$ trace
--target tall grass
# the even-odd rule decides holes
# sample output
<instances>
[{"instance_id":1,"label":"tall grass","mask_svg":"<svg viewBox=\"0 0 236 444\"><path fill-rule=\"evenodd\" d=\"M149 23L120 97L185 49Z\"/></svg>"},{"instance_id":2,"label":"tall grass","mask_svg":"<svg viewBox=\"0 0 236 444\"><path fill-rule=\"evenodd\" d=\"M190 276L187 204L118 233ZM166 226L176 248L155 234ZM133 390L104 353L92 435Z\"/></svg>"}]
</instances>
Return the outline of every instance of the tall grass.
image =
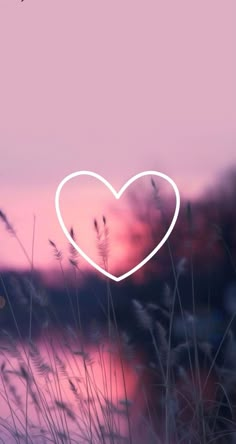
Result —
<instances>
[{"instance_id":1,"label":"tall grass","mask_svg":"<svg viewBox=\"0 0 236 444\"><path fill-rule=\"evenodd\" d=\"M23 290L15 281L14 289L15 295L28 311L28 337L22 335L17 311L2 274L0 280L7 306L12 316L15 333L1 328L0 409L0 442L12 444L78 443L181 444L234 443L236 434L234 395L236 380L236 360L231 358L236 351L236 345L232 328L235 312L232 316L215 350L208 336L199 334L197 302L195 292L195 267L192 241L194 234L194 223L191 205L187 205L187 211L189 256L175 261L170 241L167 245L174 286L167 282L163 294L145 303L137 299L130 301L136 320L137 334L141 331L146 342L148 352L140 353L131 340L129 332L121 330L118 319L110 281L105 281L106 303L99 302L107 324L102 326L95 320L85 328L81 314L79 280L83 271L78 264L80 260L76 251L70 245L68 258L61 252L54 241L49 241L62 276L72 321L70 325L63 325L43 293L38 289L34 279L34 252L35 220L34 225L31 255L26 251L18 235L5 214L0 210L0 217L10 235L16 239L27 259L32 274ZM97 247L103 267L109 269L109 231L106 218L102 217L101 225L94 219ZM188 273L191 281L191 310L185 311L179 283L182 275ZM35 339L32 333L32 324L37 317L38 305L46 312L46 321L42 326L40 337ZM161 211L163 225L167 224L157 186L152 179L153 197L157 210ZM72 269L74 282L73 290L69 284L64 262L67 258ZM177 311L182 325L182 340L177 343L175 321ZM225 242L226 253L230 256L230 250ZM93 295L97 299L96 289L92 288ZM75 233L71 228L71 235L75 240Z\"/></svg>"}]
</instances>

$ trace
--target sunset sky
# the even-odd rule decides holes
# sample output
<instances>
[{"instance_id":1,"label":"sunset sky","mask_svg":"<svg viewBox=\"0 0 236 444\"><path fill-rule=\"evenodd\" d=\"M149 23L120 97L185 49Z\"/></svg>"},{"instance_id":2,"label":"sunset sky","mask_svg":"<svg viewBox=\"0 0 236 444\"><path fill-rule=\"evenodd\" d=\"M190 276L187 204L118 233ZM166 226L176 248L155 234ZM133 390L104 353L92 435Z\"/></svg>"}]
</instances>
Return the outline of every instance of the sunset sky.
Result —
<instances>
[{"instance_id":1,"label":"sunset sky","mask_svg":"<svg viewBox=\"0 0 236 444\"><path fill-rule=\"evenodd\" d=\"M82 0L2 0L0 6L0 42L1 47L0 94L0 207L14 224L26 247L30 252L32 239L33 214L36 215L35 263L40 266L52 265L53 261L47 241L49 237L62 245L66 244L55 214L54 195L59 182L69 173L79 170L92 170L102 175L118 188L133 175L144 170L157 170L169 175L175 180L183 195L194 196L207 185L211 185L220 173L236 163L236 108L236 69L235 53L236 31L235 25L236 5L234 0L163 1L159 0L88 1ZM14 242L0 226L0 266L26 265L24 257ZM94 186L94 213L98 212L101 195ZM83 203L87 204L86 190L83 190Z\"/></svg>"}]
</instances>

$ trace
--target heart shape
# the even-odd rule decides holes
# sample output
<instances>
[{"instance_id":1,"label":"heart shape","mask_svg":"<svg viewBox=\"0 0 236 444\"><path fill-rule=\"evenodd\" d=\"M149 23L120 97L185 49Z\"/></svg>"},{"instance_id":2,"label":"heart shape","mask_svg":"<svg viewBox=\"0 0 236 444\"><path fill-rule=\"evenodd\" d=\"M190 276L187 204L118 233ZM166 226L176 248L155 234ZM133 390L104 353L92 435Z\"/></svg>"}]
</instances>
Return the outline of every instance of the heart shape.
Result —
<instances>
[{"instance_id":1,"label":"heart shape","mask_svg":"<svg viewBox=\"0 0 236 444\"><path fill-rule=\"evenodd\" d=\"M69 174L61 181L56 191L55 198L55 203L56 213L61 227L68 240L84 259L93 267L98 271L107 277L117 282L121 281L137 271L151 259L164 244L170 235L174 227L178 217L180 206L180 194L177 186L173 180L168 176L162 173L154 171L148 171L142 172L134 176L127 181L118 192L116 191L108 181L98 174L90 171L80 171ZM64 223L60 209L60 194L63 187L68 181L78 176L84 176L82 175L94 177L104 184L112 193L117 200L121 197L125 190L135 181L140 178L148 175L160 177L170 183L175 193L176 203L174 214L170 225L165 235L156 247L137 265L127 272L119 276L115 276L104 269L97 264L79 247L71 236Z\"/></svg>"}]
</instances>

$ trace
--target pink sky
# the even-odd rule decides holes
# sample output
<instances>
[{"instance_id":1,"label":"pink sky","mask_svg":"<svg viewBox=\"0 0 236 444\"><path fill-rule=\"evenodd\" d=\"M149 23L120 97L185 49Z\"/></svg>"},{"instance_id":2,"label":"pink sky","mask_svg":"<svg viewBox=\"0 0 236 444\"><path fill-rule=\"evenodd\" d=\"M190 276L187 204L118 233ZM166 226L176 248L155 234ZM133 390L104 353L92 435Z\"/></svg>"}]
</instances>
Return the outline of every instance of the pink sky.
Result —
<instances>
[{"instance_id":1,"label":"pink sky","mask_svg":"<svg viewBox=\"0 0 236 444\"><path fill-rule=\"evenodd\" d=\"M171 176L185 193L193 194L206 184L211 184L216 174L228 166L236 163L235 134L236 72L235 51L236 31L235 27L236 5L235 0L161 1L100 1L95 2L76 0L1 0L0 9L1 80L0 85L0 208L7 212L26 244L30 249L33 213L37 215L37 264L52 263L47 246L47 237L64 242L54 211L54 194L58 184L64 176L74 171L88 169L103 175L118 189L131 175L147 169L155 169ZM0 264L23 264L21 254L6 237L4 231L0 228L1 253Z\"/></svg>"}]
</instances>

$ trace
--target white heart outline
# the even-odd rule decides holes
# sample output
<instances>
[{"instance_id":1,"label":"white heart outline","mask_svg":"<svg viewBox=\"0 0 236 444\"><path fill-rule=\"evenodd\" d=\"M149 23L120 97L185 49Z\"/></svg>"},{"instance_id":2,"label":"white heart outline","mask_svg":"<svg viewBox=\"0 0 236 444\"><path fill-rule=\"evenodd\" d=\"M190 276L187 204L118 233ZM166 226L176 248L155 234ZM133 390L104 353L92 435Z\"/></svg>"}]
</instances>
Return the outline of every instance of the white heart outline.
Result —
<instances>
[{"instance_id":1,"label":"white heart outline","mask_svg":"<svg viewBox=\"0 0 236 444\"><path fill-rule=\"evenodd\" d=\"M144 265L159 251L170 235L174 227L178 217L180 208L180 194L176 183L168 176L166 174L155 171L145 171L137 174L129 179L121 188L118 193L108 181L98 174L90 171L77 171L66 176L60 183L57 188L55 196L55 205L57 217L64 233L68 240L84 259L93 267L98 271L107 277L117 282L121 281L136 272ZM124 274L117 277L105 270L97 264L90 258L87 255L76 243L70 235L65 225L61 214L59 201L62 188L71 179L82 175L94 177L107 186L117 200L121 197L124 192L133 182L142 177L150 175L160 177L169 182L174 190L176 199L176 205L174 215L171 223L165 235L159 243L140 263Z\"/></svg>"}]
</instances>

